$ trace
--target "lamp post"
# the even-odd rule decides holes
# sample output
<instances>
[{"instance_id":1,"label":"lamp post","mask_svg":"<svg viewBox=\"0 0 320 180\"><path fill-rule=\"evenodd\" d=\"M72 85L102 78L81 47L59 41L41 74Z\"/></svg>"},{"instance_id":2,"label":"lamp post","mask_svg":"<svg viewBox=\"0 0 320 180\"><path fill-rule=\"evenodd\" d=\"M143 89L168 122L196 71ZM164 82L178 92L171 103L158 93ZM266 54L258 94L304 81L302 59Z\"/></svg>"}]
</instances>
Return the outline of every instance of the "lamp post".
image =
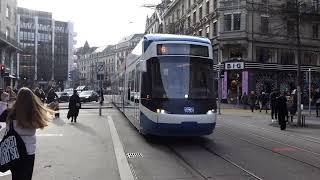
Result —
<instances>
[{"instance_id":1,"label":"lamp post","mask_svg":"<svg viewBox=\"0 0 320 180\"><path fill-rule=\"evenodd\" d=\"M221 75L221 64L219 61L218 66L218 113L220 116L221 112L221 77L220 79Z\"/></svg>"},{"instance_id":2,"label":"lamp post","mask_svg":"<svg viewBox=\"0 0 320 180\"><path fill-rule=\"evenodd\" d=\"M308 79L309 93L309 113L311 116L311 99L312 101L311 96L311 68L309 68L308 71Z\"/></svg>"}]
</instances>

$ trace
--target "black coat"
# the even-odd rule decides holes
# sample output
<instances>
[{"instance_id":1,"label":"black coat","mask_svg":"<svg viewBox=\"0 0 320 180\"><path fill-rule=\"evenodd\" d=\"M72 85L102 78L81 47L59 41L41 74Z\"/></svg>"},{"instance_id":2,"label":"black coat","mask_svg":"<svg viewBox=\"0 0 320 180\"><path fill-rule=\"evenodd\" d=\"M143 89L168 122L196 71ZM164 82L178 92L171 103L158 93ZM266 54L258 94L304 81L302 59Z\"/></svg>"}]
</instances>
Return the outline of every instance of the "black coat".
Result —
<instances>
[{"instance_id":1,"label":"black coat","mask_svg":"<svg viewBox=\"0 0 320 180\"><path fill-rule=\"evenodd\" d=\"M76 94L74 94L70 97L69 102L69 109L67 117L69 119L71 117L73 117L78 116L79 112L79 110L81 107L80 97Z\"/></svg>"},{"instance_id":2,"label":"black coat","mask_svg":"<svg viewBox=\"0 0 320 180\"><path fill-rule=\"evenodd\" d=\"M288 115L287 100L285 96L281 96L277 98L277 105L278 115L281 116L286 116Z\"/></svg>"}]
</instances>

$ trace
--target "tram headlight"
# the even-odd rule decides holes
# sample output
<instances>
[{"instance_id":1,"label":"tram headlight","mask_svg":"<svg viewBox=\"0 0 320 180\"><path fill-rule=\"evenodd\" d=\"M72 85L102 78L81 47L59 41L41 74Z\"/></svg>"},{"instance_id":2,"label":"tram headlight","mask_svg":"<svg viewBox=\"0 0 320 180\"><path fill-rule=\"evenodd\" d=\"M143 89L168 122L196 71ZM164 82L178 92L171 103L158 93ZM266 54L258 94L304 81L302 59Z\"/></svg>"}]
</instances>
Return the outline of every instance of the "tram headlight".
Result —
<instances>
[{"instance_id":1,"label":"tram headlight","mask_svg":"<svg viewBox=\"0 0 320 180\"><path fill-rule=\"evenodd\" d=\"M158 109L156 110L158 114L167 114L167 112L163 109Z\"/></svg>"},{"instance_id":2,"label":"tram headlight","mask_svg":"<svg viewBox=\"0 0 320 180\"><path fill-rule=\"evenodd\" d=\"M210 110L206 113L209 114L213 114L217 112L216 109L211 109L213 110Z\"/></svg>"}]
</instances>

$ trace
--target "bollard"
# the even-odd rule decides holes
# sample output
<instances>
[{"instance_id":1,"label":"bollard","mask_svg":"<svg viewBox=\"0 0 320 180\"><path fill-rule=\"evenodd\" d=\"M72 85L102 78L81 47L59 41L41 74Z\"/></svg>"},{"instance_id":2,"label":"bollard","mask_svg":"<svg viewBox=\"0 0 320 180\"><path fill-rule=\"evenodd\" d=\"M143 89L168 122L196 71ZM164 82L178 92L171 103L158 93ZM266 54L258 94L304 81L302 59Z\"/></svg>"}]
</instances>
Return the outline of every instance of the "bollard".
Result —
<instances>
[{"instance_id":1,"label":"bollard","mask_svg":"<svg viewBox=\"0 0 320 180\"><path fill-rule=\"evenodd\" d=\"M102 116L102 112L101 111L102 107L102 103L99 103L99 116Z\"/></svg>"}]
</instances>

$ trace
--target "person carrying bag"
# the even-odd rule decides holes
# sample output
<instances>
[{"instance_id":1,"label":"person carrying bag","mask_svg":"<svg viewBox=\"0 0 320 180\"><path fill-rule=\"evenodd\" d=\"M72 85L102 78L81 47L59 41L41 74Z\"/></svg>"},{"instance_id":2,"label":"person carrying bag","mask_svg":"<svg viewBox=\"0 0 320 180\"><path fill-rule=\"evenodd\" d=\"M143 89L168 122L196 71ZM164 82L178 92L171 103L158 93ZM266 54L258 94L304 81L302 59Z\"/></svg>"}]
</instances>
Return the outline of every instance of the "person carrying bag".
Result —
<instances>
[{"instance_id":1,"label":"person carrying bag","mask_svg":"<svg viewBox=\"0 0 320 180\"><path fill-rule=\"evenodd\" d=\"M18 93L16 101L11 109L5 110L0 116L0 122L6 122L6 133L3 139L0 144L0 171L2 172L10 169L12 176L12 180L31 180L32 178L35 157L36 147L36 129L42 129L48 125L49 120L51 120L53 116L54 112L43 105L39 98L36 97L30 89L26 88L21 88Z\"/></svg>"},{"instance_id":2,"label":"person carrying bag","mask_svg":"<svg viewBox=\"0 0 320 180\"><path fill-rule=\"evenodd\" d=\"M19 163L19 162L27 160L28 158L26 147L20 135L15 131L13 126L13 122L11 122L9 128L9 129L3 138L0 143L0 172L6 172L6 171L14 169Z\"/></svg>"}]
</instances>

